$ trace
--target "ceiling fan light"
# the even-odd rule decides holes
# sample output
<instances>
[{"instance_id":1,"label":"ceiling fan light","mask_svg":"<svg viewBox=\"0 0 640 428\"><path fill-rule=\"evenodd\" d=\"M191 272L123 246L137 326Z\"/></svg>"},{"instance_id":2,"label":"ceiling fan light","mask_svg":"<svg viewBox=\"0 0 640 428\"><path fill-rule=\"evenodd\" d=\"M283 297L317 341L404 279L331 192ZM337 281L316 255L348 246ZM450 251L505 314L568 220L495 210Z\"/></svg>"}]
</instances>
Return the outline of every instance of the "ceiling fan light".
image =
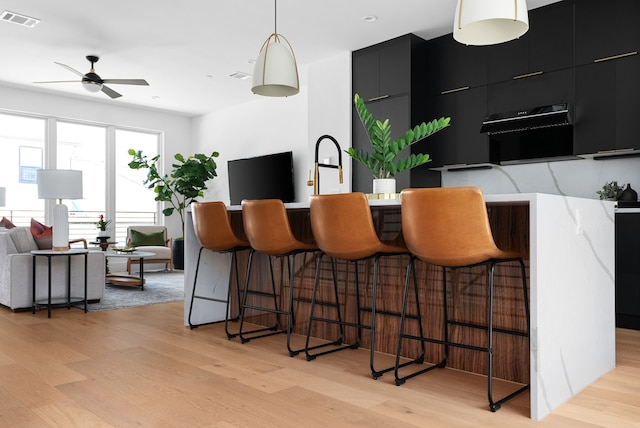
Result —
<instances>
[{"instance_id":1,"label":"ceiling fan light","mask_svg":"<svg viewBox=\"0 0 640 428\"><path fill-rule=\"evenodd\" d=\"M252 91L254 94L274 97L285 97L299 93L299 80L298 71L295 59L295 55L288 41L280 34L273 33L264 43L260 51L259 56L254 65ZM284 39L287 45L281 43L280 38Z\"/></svg>"},{"instance_id":2,"label":"ceiling fan light","mask_svg":"<svg viewBox=\"0 0 640 428\"><path fill-rule=\"evenodd\" d=\"M453 36L456 41L468 45L489 45L503 43L518 38L526 33L529 27L526 0L494 0L487 2L482 2L475 0L458 0L455 16Z\"/></svg>"},{"instance_id":3,"label":"ceiling fan light","mask_svg":"<svg viewBox=\"0 0 640 428\"><path fill-rule=\"evenodd\" d=\"M88 81L83 81L82 83L84 88L89 92L94 93L95 93L99 92L102 88L102 84L94 82Z\"/></svg>"}]
</instances>

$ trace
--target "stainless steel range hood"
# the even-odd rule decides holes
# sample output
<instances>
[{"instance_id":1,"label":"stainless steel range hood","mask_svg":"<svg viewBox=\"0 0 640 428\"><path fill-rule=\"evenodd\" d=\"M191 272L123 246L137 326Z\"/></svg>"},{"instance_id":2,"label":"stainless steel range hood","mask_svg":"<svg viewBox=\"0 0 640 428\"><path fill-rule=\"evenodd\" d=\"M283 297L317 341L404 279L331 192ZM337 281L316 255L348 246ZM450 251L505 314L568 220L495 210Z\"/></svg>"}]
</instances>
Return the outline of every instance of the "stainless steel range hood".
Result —
<instances>
[{"instance_id":1,"label":"stainless steel range hood","mask_svg":"<svg viewBox=\"0 0 640 428\"><path fill-rule=\"evenodd\" d=\"M525 131L529 130L560 126L567 126L571 125L571 117L569 105L565 104L556 104L515 111L504 113L493 114L489 116L483 121L480 133L494 134Z\"/></svg>"}]
</instances>

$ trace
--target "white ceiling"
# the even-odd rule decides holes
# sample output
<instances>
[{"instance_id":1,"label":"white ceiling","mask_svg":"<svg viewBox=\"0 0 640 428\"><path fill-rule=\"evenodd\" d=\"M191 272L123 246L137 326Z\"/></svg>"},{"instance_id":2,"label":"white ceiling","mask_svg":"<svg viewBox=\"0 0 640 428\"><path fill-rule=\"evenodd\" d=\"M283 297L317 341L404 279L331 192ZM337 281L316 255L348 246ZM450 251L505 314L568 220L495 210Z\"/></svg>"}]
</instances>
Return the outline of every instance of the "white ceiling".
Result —
<instances>
[{"instance_id":1,"label":"white ceiling","mask_svg":"<svg viewBox=\"0 0 640 428\"><path fill-rule=\"evenodd\" d=\"M253 67L248 60L256 58L263 42L274 30L274 2L270 0L187 0L182 2L166 0L114 0L98 3L69 0L3 0L0 9L39 18L41 22L33 29L0 21L0 84L124 105L134 105L166 110L186 115L198 115L252 100L257 96L250 92L251 80L238 80L227 76L236 71L251 73ZM358 49L411 32L428 39L451 32L456 0L279 0L276 29L292 44L300 67L342 53ZM109 85L124 96L111 101L104 93L89 94L77 83L34 84L35 81L72 80L78 77L53 62L60 62L84 73L89 72L89 64L84 57L90 53L101 57L95 71L103 78L145 78L151 86ZM528 0L528 8L533 9L559 0ZM378 18L375 22L364 22L363 17L372 15Z\"/></svg>"}]
</instances>

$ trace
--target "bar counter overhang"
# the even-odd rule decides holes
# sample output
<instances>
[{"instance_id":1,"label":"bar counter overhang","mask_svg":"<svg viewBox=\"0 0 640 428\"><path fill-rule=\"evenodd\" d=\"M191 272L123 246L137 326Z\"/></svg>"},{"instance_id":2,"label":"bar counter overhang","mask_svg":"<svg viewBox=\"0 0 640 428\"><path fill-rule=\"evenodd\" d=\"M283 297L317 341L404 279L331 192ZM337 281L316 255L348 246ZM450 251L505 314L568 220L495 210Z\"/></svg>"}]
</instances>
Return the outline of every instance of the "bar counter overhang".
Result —
<instances>
[{"instance_id":1,"label":"bar counter overhang","mask_svg":"<svg viewBox=\"0 0 640 428\"><path fill-rule=\"evenodd\" d=\"M505 335L495 335L496 377L523 383L530 379L530 417L540 420L615 366L615 285L614 202L537 193L484 195L496 244L504 250L519 250L524 254L527 267L531 318L530 351L524 338ZM502 323L504 328L523 328L525 320L501 315L514 313L511 306L518 290L517 269L508 267L496 269L496 323ZM400 311L407 259L405 255L387 263L381 262L379 296L386 311ZM434 298L440 289L441 268L418 263L418 280L428 301L421 300L430 333L443 329L440 317L442 298ZM400 200L370 200L374 222L382 241L401 240ZM227 290L230 256L203 251L199 280L211 283L212 296L223 297ZM482 307L486 301L483 270L465 271L454 277L457 298L465 298L465 307ZM189 214L185 234L185 322L186 326L196 258L199 248ZM451 349L449 367L486 374L486 357L477 352L461 349ZM312 240L309 219L309 206L308 202L286 204L293 232L302 241ZM193 321L200 323L224 320L224 305L204 301L194 304ZM394 355L399 324L391 316L376 341L376 349ZM313 287L316 259L312 254L296 264L296 281L302 280L303 295ZM232 225L237 234L243 238L241 206L229 206ZM306 334L305 303L296 305L296 333ZM426 362L439 362L440 346L428 345ZM461 311L461 316L482 322L485 310ZM365 262L360 263L361 284L371 284ZM286 265L275 262L276 280L287 275ZM343 293L346 263L337 267ZM329 290L331 274L321 273L321 283ZM262 271L268 272L267 257L259 257ZM268 276L252 274L252 281L267 281ZM429 382L428 373L409 382ZM368 347L367 335L363 334L362 347ZM246 258L238 258L241 269L246 265ZM347 289L353 294L352 279ZM319 331L313 334L322 337L325 332ZM321 272L331 271L328 264Z\"/></svg>"}]
</instances>

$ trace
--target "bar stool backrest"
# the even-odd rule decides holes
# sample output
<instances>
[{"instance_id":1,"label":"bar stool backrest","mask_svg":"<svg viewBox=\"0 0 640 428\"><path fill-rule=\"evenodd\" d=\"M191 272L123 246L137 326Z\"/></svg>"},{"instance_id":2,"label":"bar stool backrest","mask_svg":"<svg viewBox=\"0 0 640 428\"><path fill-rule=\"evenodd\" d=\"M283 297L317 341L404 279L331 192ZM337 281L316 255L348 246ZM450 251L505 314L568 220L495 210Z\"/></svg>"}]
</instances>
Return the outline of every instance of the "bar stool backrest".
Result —
<instances>
[{"instance_id":1,"label":"bar stool backrest","mask_svg":"<svg viewBox=\"0 0 640 428\"><path fill-rule=\"evenodd\" d=\"M237 238L231 227L226 206L223 202L215 201L209 202L197 202L191 204L192 217L195 234L201 246L213 251L227 251L239 247L250 247L248 242Z\"/></svg>"},{"instance_id":2,"label":"bar stool backrest","mask_svg":"<svg viewBox=\"0 0 640 428\"><path fill-rule=\"evenodd\" d=\"M402 229L405 242L411 253L423 261L437 265L454 267L470 265L507 255L498 249L492 235L487 210L481 189L474 186L442 188L419 188L404 189L401 193L401 205Z\"/></svg>"},{"instance_id":3,"label":"bar stool backrest","mask_svg":"<svg viewBox=\"0 0 640 428\"><path fill-rule=\"evenodd\" d=\"M291 230L285 206L281 200L277 199L266 199L264 200L242 200L242 206L244 231L252 247L256 250L269 255L279 255L286 254L292 251L312 247L302 243L296 239Z\"/></svg>"},{"instance_id":4,"label":"bar stool backrest","mask_svg":"<svg viewBox=\"0 0 640 428\"><path fill-rule=\"evenodd\" d=\"M319 248L331 257L352 260L356 260L370 256L378 251L381 245L374 226L370 208L365 194L360 192L349 193L314 195L310 196L310 217L313 235Z\"/></svg>"}]
</instances>

